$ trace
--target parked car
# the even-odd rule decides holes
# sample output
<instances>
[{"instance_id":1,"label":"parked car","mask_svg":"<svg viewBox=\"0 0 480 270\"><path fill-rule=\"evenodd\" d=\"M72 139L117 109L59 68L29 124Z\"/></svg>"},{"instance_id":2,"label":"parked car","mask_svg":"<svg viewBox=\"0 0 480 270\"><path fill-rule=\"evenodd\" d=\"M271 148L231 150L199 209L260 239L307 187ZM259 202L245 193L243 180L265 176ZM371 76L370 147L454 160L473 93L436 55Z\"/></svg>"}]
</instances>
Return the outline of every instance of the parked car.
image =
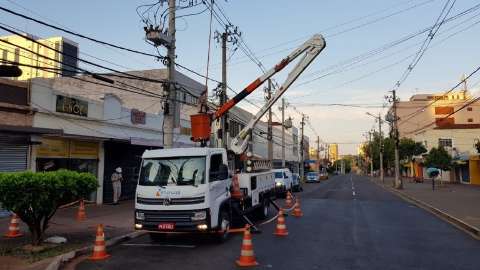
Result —
<instances>
[{"instance_id":1,"label":"parked car","mask_svg":"<svg viewBox=\"0 0 480 270\"><path fill-rule=\"evenodd\" d=\"M279 169L275 169L273 170L275 179L275 193L282 196L286 194L287 191L292 191L293 184L292 179L293 181L293 177L291 171L287 168L281 168Z\"/></svg>"},{"instance_id":2,"label":"parked car","mask_svg":"<svg viewBox=\"0 0 480 270\"><path fill-rule=\"evenodd\" d=\"M293 191L298 192L302 190L301 184L300 181L300 177L298 173L293 173L292 176L292 180L293 188L292 186Z\"/></svg>"},{"instance_id":3,"label":"parked car","mask_svg":"<svg viewBox=\"0 0 480 270\"><path fill-rule=\"evenodd\" d=\"M306 177L306 182L311 183L316 183L320 181L318 172L307 172Z\"/></svg>"}]
</instances>

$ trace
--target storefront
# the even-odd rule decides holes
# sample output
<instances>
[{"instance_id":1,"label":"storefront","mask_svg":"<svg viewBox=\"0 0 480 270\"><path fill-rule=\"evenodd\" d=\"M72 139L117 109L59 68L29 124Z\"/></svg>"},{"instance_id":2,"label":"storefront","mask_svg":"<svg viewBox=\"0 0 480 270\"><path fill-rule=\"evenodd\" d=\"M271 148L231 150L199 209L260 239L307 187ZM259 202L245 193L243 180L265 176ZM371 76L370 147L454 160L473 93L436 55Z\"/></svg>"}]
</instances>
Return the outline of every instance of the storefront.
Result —
<instances>
[{"instance_id":1,"label":"storefront","mask_svg":"<svg viewBox=\"0 0 480 270\"><path fill-rule=\"evenodd\" d=\"M55 171L61 169L66 169L81 172L88 172L98 177L99 157L99 153L100 143L97 141L89 141L76 139L62 138L45 137L41 139L41 144L34 146L34 157L35 155L34 165L36 171ZM89 199L94 201L95 197L93 193Z\"/></svg>"},{"instance_id":2,"label":"storefront","mask_svg":"<svg viewBox=\"0 0 480 270\"><path fill-rule=\"evenodd\" d=\"M145 150L150 149L157 149L160 147L155 147L139 145L134 145L130 142L116 141L113 140L104 142L105 156L105 171L103 179L103 203L111 203L113 200L113 191L111 179L111 176L117 167L121 167L123 179L122 184L122 191L121 200L133 199L135 196L136 185L141 164L141 158Z\"/></svg>"}]
</instances>

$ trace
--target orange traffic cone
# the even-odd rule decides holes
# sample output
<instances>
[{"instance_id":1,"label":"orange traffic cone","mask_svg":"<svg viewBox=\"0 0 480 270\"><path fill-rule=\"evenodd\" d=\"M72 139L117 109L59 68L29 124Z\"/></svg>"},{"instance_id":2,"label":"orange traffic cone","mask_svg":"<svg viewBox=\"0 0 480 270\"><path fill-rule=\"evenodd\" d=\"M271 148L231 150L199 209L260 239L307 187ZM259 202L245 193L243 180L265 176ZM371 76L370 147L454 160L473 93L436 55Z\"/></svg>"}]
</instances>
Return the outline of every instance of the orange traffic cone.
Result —
<instances>
[{"instance_id":1,"label":"orange traffic cone","mask_svg":"<svg viewBox=\"0 0 480 270\"><path fill-rule=\"evenodd\" d=\"M103 224L99 224L97 227L96 237L92 256L88 258L91 260L102 260L110 257L110 255L106 253L105 239L103 227Z\"/></svg>"},{"instance_id":2,"label":"orange traffic cone","mask_svg":"<svg viewBox=\"0 0 480 270\"><path fill-rule=\"evenodd\" d=\"M82 198L80 201L78 210L76 219L78 220L76 221L81 221L86 219L86 214L84 201Z\"/></svg>"},{"instance_id":3,"label":"orange traffic cone","mask_svg":"<svg viewBox=\"0 0 480 270\"><path fill-rule=\"evenodd\" d=\"M238 175L236 174L235 173L232 179L232 190L231 194L232 198L239 199L243 197L243 194L240 189L240 183L239 185Z\"/></svg>"},{"instance_id":4,"label":"orange traffic cone","mask_svg":"<svg viewBox=\"0 0 480 270\"><path fill-rule=\"evenodd\" d=\"M12 216L8 231L4 236L4 237L9 238L14 238L19 237L24 235L20 232L19 224L19 221L18 216L14 213Z\"/></svg>"},{"instance_id":5,"label":"orange traffic cone","mask_svg":"<svg viewBox=\"0 0 480 270\"><path fill-rule=\"evenodd\" d=\"M242 267L257 266L258 264L254 255L253 247L252 242L252 236L250 232L250 226L246 225L244 232L244 236L242 241L241 252L240 257L236 262L237 265Z\"/></svg>"},{"instance_id":6,"label":"orange traffic cone","mask_svg":"<svg viewBox=\"0 0 480 270\"><path fill-rule=\"evenodd\" d=\"M285 203L285 207L287 208L291 208L293 205L292 196L290 192L287 192L287 197Z\"/></svg>"},{"instance_id":7,"label":"orange traffic cone","mask_svg":"<svg viewBox=\"0 0 480 270\"><path fill-rule=\"evenodd\" d=\"M283 212L283 210L279 210L278 215L276 229L274 233L274 235L281 236L287 236L288 234L288 233L285 222L285 218Z\"/></svg>"},{"instance_id":8,"label":"orange traffic cone","mask_svg":"<svg viewBox=\"0 0 480 270\"><path fill-rule=\"evenodd\" d=\"M292 213L292 216L297 217L302 217L303 215L303 213L300 207L300 202L298 197L296 200L294 209Z\"/></svg>"}]
</instances>

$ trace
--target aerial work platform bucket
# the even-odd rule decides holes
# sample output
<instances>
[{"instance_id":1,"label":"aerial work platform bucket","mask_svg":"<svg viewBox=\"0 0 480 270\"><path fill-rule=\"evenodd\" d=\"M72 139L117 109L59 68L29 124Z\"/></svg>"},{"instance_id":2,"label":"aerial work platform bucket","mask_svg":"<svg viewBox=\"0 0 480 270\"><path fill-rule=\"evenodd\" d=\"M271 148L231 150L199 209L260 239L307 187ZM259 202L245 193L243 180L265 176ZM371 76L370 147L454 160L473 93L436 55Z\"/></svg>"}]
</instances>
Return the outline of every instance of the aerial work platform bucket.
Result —
<instances>
[{"instance_id":1,"label":"aerial work platform bucket","mask_svg":"<svg viewBox=\"0 0 480 270\"><path fill-rule=\"evenodd\" d=\"M207 141L210 139L211 127L211 120L210 115L205 113L201 113L201 114L190 115L191 121L191 127L192 141L197 142Z\"/></svg>"}]
</instances>

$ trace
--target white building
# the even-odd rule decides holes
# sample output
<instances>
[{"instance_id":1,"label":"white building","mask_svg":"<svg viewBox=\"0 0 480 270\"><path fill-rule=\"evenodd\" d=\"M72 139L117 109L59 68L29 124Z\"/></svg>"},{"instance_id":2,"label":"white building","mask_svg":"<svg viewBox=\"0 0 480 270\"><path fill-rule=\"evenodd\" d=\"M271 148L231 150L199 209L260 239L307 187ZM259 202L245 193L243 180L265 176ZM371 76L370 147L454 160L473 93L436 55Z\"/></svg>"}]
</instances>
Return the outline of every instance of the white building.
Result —
<instances>
[{"instance_id":1,"label":"white building","mask_svg":"<svg viewBox=\"0 0 480 270\"><path fill-rule=\"evenodd\" d=\"M122 199L133 198L142 154L147 149L163 147L163 119L163 100L157 96L139 94L123 90L127 88L139 93L141 89L162 95L162 84L155 82L149 82L112 77L115 81L114 87L89 83L73 78L64 77L52 79L31 79L31 105L36 112L33 118L33 127L63 130L63 135L42 136L40 143L31 149L31 169L35 171L55 170L62 168L93 173L99 180L99 187L95 195L89 198L99 203L112 201L112 189L110 177L116 167L121 167L123 171ZM174 147L194 146L190 139L190 114L196 112L197 97L204 89L203 85L177 72L176 77L180 84L188 90L180 90L177 98L182 102L180 128L174 129ZM139 76L160 80L166 78L165 70L149 70L129 73ZM98 82L90 77L82 76L82 79ZM134 87L125 86L122 82L126 83Z\"/></svg>"}]
</instances>

